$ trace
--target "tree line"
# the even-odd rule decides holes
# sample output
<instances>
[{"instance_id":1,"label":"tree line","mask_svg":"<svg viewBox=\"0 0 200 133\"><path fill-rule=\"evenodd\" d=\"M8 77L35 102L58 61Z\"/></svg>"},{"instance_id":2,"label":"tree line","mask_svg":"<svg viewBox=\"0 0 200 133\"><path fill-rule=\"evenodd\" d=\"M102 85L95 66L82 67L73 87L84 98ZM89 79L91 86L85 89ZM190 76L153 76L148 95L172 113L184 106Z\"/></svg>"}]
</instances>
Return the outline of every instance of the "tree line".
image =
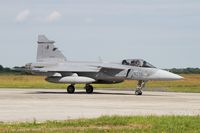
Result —
<instances>
[{"instance_id":1,"label":"tree line","mask_svg":"<svg viewBox=\"0 0 200 133\"><path fill-rule=\"evenodd\" d=\"M200 74L200 68L174 68L170 69L166 69L169 71L177 74Z\"/></svg>"},{"instance_id":2,"label":"tree line","mask_svg":"<svg viewBox=\"0 0 200 133\"><path fill-rule=\"evenodd\" d=\"M0 66L0 70L1 74L3 72L12 72L12 69L8 67L3 67L1 64Z\"/></svg>"},{"instance_id":3,"label":"tree line","mask_svg":"<svg viewBox=\"0 0 200 133\"><path fill-rule=\"evenodd\" d=\"M170 69L165 69L165 70L178 74L200 74L200 68L174 68ZM3 67L1 64L0 66L0 73L18 73L22 74L23 73L24 75L24 72L18 70L21 70L25 68L23 67L17 67L17 66L12 69L8 67Z\"/></svg>"}]
</instances>

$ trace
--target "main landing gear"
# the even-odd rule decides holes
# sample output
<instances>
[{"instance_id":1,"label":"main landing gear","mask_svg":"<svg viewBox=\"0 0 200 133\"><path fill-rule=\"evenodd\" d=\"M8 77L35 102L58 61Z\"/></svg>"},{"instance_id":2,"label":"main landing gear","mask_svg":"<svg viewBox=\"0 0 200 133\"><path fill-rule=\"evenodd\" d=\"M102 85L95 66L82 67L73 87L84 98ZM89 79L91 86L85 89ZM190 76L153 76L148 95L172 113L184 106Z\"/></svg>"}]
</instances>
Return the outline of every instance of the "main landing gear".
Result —
<instances>
[{"instance_id":1,"label":"main landing gear","mask_svg":"<svg viewBox=\"0 0 200 133\"><path fill-rule=\"evenodd\" d=\"M69 85L67 88L67 92L71 94L75 92L75 88L74 85Z\"/></svg>"},{"instance_id":2,"label":"main landing gear","mask_svg":"<svg viewBox=\"0 0 200 133\"><path fill-rule=\"evenodd\" d=\"M142 90L145 86L145 81L139 80L137 86L137 87L135 91L135 95L142 95Z\"/></svg>"},{"instance_id":3,"label":"main landing gear","mask_svg":"<svg viewBox=\"0 0 200 133\"><path fill-rule=\"evenodd\" d=\"M93 93L93 86L91 85L87 85L85 86L86 92L86 93L91 94L89 93Z\"/></svg>"},{"instance_id":4,"label":"main landing gear","mask_svg":"<svg viewBox=\"0 0 200 133\"><path fill-rule=\"evenodd\" d=\"M88 93L89 94L93 93L93 86L89 84L86 84L85 89L87 94ZM67 92L70 94L74 93L75 91L75 87L73 83L71 86L70 84L67 88Z\"/></svg>"}]
</instances>

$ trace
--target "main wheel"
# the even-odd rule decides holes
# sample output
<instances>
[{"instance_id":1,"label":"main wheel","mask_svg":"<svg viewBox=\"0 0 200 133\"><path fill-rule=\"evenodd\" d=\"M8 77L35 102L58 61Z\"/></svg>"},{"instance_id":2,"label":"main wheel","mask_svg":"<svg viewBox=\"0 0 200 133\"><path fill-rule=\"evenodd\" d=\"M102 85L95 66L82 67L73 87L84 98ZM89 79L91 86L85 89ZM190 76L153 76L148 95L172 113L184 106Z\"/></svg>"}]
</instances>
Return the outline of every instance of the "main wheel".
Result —
<instances>
[{"instance_id":1,"label":"main wheel","mask_svg":"<svg viewBox=\"0 0 200 133\"><path fill-rule=\"evenodd\" d=\"M86 93L91 94L89 93L93 93L93 86L91 85L86 85L85 90L86 88Z\"/></svg>"},{"instance_id":2,"label":"main wheel","mask_svg":"<svg viewBox=\"0 0 200 133\"><path fill-rule=\"evenodd\" d=\"M67 92L70 93L70 94L75 92L75 87L73 85L69 85L67 88Z\"/></svg>"},{"instance_id":3,"label":"main wheel","mask_svg":"<svg viewBox=\"0 0 200 133\"><path fill-rule=\"evenodd\" d=\"M140 90L136 90L135 93L135 95L142 95L142 91Z\"/></svg>"}]
</instances>

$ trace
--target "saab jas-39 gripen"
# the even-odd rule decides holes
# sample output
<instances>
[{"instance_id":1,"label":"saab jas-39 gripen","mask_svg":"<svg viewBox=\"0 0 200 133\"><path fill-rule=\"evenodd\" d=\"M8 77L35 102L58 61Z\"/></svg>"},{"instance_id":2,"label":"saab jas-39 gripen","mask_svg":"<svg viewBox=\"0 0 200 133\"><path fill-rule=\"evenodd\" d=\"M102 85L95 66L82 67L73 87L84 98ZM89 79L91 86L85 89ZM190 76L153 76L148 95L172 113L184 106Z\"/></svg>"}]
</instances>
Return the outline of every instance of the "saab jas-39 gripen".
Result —
<instances>
[{"instance_id":1,"label":"saab jas-39 gripen","mask_svg":"<svg viewBox=\"0 0 200 133\"><path fill-rule=\"evenodd\" d=\"M43 35L38 35L37 61L34 63L30 63L26 64L25 69L29 72L35 74L39 74L47 76L46 81L55 83L59 83L70 84L67 88L68 93L75 93L75 84L85 84L86 93L93 93L93 86L90 84L111 84L120 83L126 80L137 80L138 82L137 86L135 90L135 95L142 95L142 90L144 87L146 82L152 80L178 80L184 78L180 76L164 70L159 69L152 65L146 61L141 59L125 59L118 63L114 63L92 62L82 62L68 61L62 53L58 48L54 46L55 42L48 39Z\"/></svg>"}]
</instances>

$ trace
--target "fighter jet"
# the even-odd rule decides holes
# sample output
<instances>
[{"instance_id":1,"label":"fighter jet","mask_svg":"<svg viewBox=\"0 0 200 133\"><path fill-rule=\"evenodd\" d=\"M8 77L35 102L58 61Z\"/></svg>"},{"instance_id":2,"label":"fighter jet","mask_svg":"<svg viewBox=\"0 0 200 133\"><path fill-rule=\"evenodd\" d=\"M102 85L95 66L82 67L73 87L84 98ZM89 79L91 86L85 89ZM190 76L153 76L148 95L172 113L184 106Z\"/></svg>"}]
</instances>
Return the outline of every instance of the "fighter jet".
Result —
<instances>
[{"instance_id":1,"label":"fighter jet","mask_svg":"<svg viewBox=\"0 0 200 133\"><path fill-rule=\"evenodd\" d=\"M69 61L66 58L62 53L54 44L55 42L46 38L45 35L38 35L37 61L33 63L29 63L25 65L26 70L34 74L45 75L46 77L45 81L56 83L71 84L67 88L68 93L75 93L75 84L85 84L86 93L93 93L93 88L92 84L113 84L120 83L126 80L137 80L138 82L137 86L135 90L135 95L142 95L142 89L144 88L147 81L156 80L178 80L183 79L183 77L161 69L157 68L146 61L142 59L125 59L118 63L91 62L87 62Z\"/></svg>"}]
</instances>

